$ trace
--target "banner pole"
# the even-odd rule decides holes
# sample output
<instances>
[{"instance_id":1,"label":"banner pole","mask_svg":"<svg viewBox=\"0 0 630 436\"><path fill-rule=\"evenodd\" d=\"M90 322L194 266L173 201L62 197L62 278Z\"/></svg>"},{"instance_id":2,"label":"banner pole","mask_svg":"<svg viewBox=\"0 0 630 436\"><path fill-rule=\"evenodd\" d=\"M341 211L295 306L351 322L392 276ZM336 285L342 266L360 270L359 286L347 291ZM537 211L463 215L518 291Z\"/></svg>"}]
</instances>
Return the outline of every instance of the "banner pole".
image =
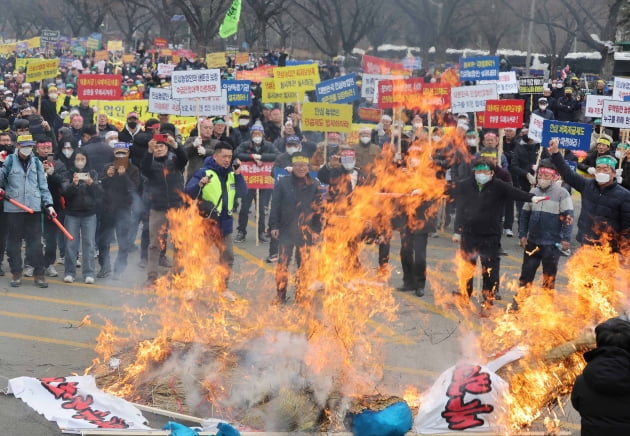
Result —
<instances>
[{"instance_id":1,"label":"banner pole","mask_svg":"<svg viewBox=\"0 0 630 436\"><path fill-rule=\"evenodd\" d=\"M260 190L258 187L256 190L256 212L255 216L256 222L256 246L260 246L260 230L259 225L260 211L261 206L260 203Z\"/></svg>"}]
</instances>

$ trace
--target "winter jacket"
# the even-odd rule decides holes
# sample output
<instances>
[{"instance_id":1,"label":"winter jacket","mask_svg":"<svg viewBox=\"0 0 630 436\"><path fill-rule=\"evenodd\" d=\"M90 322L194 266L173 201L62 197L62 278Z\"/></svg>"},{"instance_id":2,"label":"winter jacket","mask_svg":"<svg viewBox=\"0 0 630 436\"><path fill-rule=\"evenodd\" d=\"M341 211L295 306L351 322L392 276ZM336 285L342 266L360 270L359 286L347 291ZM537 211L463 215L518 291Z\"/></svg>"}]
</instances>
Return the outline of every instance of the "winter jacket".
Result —
<instances>
[{"instance_id":1,"label":"winter jacket","mask_svg":"<svg viewBox=\"0 0 630 436\"><path fill-rule=\"evenodd\" d=\"M564 181L577 190L582 194L581 212L578 221L578 230L576 240L583 244L609 243L614 251L618 250L618 237L628 238L630 234L630 192L613 180L613 184L602 189L594 179L588 179L574 173L559 153L551 155L551 160L558 170ZM609 241L601 241L602 235L606 235Z\"/></svg>"},{"instance_id":2,"label":"winter jacket","mask_svg":"<svg viewBox=\"0 0 630 436\"><path fill-rule=\"evenodd\" d=\"M144 157L141 163L141 172L148 180L143 189L148 189L151 204L150 209L155 210L164 211L173 208L181 207L182 203L181 192L184 188L184 179L183 172L187 162L186 154L181 146L175 149L169 148L167 155L158 159L151 153L147 153Z\"/></svg>"},{"instance_id":3,"label":"winter jacket","mask_svg":"<svg viewBox=\"0 0 630 436\"><path fill-rule=\"evenodd\" d=\"M248 161L252 162L255 160L250 156L253 154L261 154L261 161L266 162L274 162L279 153L273 144L268 141L264 140L257 149L254 144L250 141L245 142L238 146L234 153L237 158L242 161Z\"/></svg>"},{"instance_id":4,"label":"winter jacket","mask_svg":"<svg viewBox=\"0 0 630 436\"><path fill-rule=\"evenodd\" d=\"M98 136L94 136L87 142L81 145L81 150L86 156L89 164L88 169L97 171L99 179L104 175L105 166L114 161L114 153L112 148L108 145Z\"/></svg>"},{"instance_id":5,"label":"winter jacket","mask_svg":"<svg viewBox=\"0 0 630 436\"><path fill-rule=\"evenodd\" d=\"M113 176L107 176L108 168L117 164L113 163L105 167L105 174L101 181L104 192L104 200L103 204L104 208L110 211L128 208L132 205L134 196L137 196L141 185L140 170L129 162L124 172L121 176L116 169Z\"/></svg>"},{"instance_id":6,"label":"winter jacket","mask_svg":"<svg viewBox=\"0 0 630 436\"><path fill-rule=\"evenodd\" d=\"M74 171L70 175L70 183L67 184L63 192L66 205L65 211L66 215L81 217L85 217L93 215L97 213L102 200L103 191L98 179L96 171L92 170L89 172L94 182L90 185L81 179L76 186L72 181L74 176Z\"/></svg>"},{"instance_id":7,"label":"winter jacket","mask_svg":"<svg viewBox=\"0 0 630 436\"><path fill-rule=\"evenodd\" d=\"M540 145L536 144L521 143L515 147L510 167L510 171L513 176L513 181L514 185L519 187L525 191L530 191L531 185L527 178L527 174L535 175L534 165L536 164L538 152ZM542 150L541 158L545 158L549 155L546 150Z\"/></svg>"},{"instance_id":8,"label":"winter jacket","mask_svg":"<svg viewBox=\"0 0 630 436\"><path fill-rule=\"evenodd\" d=\"M566 218L573 215L573 206L571 197L567 190L561 187L559 183L553 182L546 190L539 187L532 188L530 192L536 196L549 196L550 198L537 204L531 203L525 203L522 210L519 221L519 238L526 237L528 240L537 245L553 245L562 241L570 241L572 228L572 225L568 225Z\"/></svg>"},{"instance_id":9,"label":"winter jacket","mask_svg":"<svg viewBox=\"0 0 630 436\"><path fill-rule=\"evenodd\" d=\"M319 181L308 176L302 182L292 174L278 180L274 188L269 219L269 226L271 230L280 230L280 239L294 241L295 243L303 241L308 238L304 235L306 228L315 233L321 232L321 193Z\"/></svg>"},{"instance_id":10,"label":"winter jacket","mask_svg":"<svg viewBox=\"0 0 630 436\"><path fill-rule=\"evenodd\" d=\"M612 346L605 346L589 351L584 354L587 364L582 374L578 376L574 384L571 399L572 405L581 414L581 436L626 436L630 434L630 374L630 353L624 349Z\"/></svg>"},{"instance_id":11,"label":"winter jacket","mask_svg":"<svg viewBox=\"0 0 630 436\"><path fill-rule=\"evenodd\" d=\"M42 164L36 156L32 155L28 157L25 161L21 161L17 149L14 153L8 156L4 164L0 170L0 188L4 189L7 196L38 212L44 207L53 205L53 200L49 190L46 175L44 172ZM25 212L22 209L5 200L4 202L4 211L9 213Z\"/></svg>"}]
</instances>

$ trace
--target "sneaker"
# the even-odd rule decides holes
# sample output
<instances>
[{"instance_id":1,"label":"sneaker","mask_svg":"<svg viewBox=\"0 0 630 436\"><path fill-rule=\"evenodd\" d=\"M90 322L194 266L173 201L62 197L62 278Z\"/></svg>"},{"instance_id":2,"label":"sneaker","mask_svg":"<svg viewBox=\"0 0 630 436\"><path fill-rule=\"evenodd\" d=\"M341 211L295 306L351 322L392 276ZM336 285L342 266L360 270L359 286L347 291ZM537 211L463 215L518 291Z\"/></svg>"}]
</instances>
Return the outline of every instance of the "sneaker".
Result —
<instances>
[{"instance_id":1,"label":"sneaker","mask_svg":"<svg viewBox=\"0 0 630 436\"><path fill-rule=\"evenodd\" d=\"M81 266L81 262L77 257L76 264L76 268L82 267Z\"/></svg>"},{"instance_id":2,"label":"sneaker","mask_svg":"<svg viewBox=\"0 0 630 436\"><path fill-rule=\"evenodd\" d=\"M13 274L12 277L10 284L11 287L17 287L21 286L21 276L18 274Z\"/></svg>"},{"instance_id":3,"label":"sneaker","mask_svg":"<svg viewBox=\"0 0 630 436\"><path fill-rule=\"evenodd\" d=\"M66 275L63 280L66 283L73 283L74 281L74 280L73 276L69 275Z\"/></svg>"},{"instance_id":4,"label":"sneaker","mask_svg":"<svg viewBox=\"0 0 630 436\"><path fill-rule=\"evenodd\" d=\"M26 265L23 270L23 275L26 277L33 277L34 271L34 267L29 265Z\"/></svg>"},{"instance_id":5,"label":"sneaker","mask_svg":"<svg viewBox=\"0 0 630 436\"><path fill-rule=\"evenodd\" d=\"M273 263L278 261L278 255L276 254L268 256L265 260L265 262L269 263Z\"/></svg>"},{"instance_id":6,"label":"sneaker","mask_svg":"<svg viewBox=\"0 0 630 436\"><path fill-rule=\"evenodd\" d=\"M57 277L58 275L58 273L54 266L51 263L45 270L45 272L46 276L51 277Z\"/></svg>"},{"instance_id":7,"label":"sneaker","mask_svg":"<svg viewBox=\"0 0 630 436\"><path fill-rule=\"evenodd\" d=\"M103 270L102 270L98 272L96 277L99 278L104 278L108 277L111 273L111 271Z\"/></svg>"},{"instance_id":8,"label":"sneaker","mask_svg":"<svg viewBox=\"0 0 630 436\"><path fill-rule=\"evenodd\" d=\"M261 243L265 243L269 242L269 240L264 234L260 234L262 235L259 235L259 242Z\"/></svg>"},{"instance_id":9,"label":"sneaker","mask_svg":"<svg viewBox=\"0 0 630 436\"><path fill-rule=\"evenodd\" d=\"M88 276L87 276L84 281L87 284L94 284L95 282L95 281L94 277Z\"/></svg>"},{"instance_id":10,"label":"sneaker","mask_svg":"<svg viewBox=\"0 0 630 436\"><path fill-rule=\"evenodd\" d=\"M422 288L417 288L415 291L415 295L419 297L423 297L424 295L424 289Z\"/></svg>"},{"instance_id":11,"label":"sneaker","mask_svg":"<svg viewBox=\"0 0 630 436\"><path fill-rule=\"evenodd\" d=\"M165 256L161 256L159 260L159 266L167 268L172 268L173 266L172 262L169 258Z\"/></svg>"},{"instance_id":12,"label":"sneaker","mask_svg":"<svg viewBox=\"0 0 630 436\"><path fill-rule=\"evenodd\" d=\"M504 235L508 237L513 237L514 235L512 230L510 229L504 229Z\"/></svg>"},{"instance_id":13,"label":"sneaker","mask_svg":"<svg viewBox=\"0 0 630 436\"><path fill-rule=\"evenodd\" d=\"M246 234L243 232L238 230L237 235L234 240L234 242L239 243L245 242L245 240Z\"/></svg>"},{"instance_id":14,"label":"sneaker","mask_svg":"<svg viewBox=\"0 0 630 436\"><path fill-rule=\"evenodd\" d=\"M65 264L65 261L64 257L61 257L55 261L55 263L61 265Z\"/></svg>"},{"instance_id":15,"label":"sneaker","mask_svg":"<svg viewBox=\"0 0 630 436\"><path fill-rule=\"evenodd\" d=\"M34 278L34 285L40 288L48 288L48 284L46 281L44 276L39 276Z\"/></svg>"},{"instance_id":16,"label":"sneaker","mask_svg":"<svg viewBox=\"0 0 630 436\"><path fill-rule=\"evenodd\" d=\"M138 267L143 269L146 268L147 264L147 259L141 259L138 264Z\"/></svg>"}]
</instances>

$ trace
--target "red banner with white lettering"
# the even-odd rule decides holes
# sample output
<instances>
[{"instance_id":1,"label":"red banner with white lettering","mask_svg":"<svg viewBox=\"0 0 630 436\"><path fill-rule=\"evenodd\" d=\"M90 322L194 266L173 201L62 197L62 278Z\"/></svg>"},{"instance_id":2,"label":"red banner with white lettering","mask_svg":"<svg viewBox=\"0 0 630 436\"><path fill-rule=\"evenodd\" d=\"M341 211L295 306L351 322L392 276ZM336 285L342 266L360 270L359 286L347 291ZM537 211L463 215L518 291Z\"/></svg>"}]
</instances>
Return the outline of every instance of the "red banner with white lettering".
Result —
<instances>
[{"instance_id":1,"label":"red banner with white lettering","mask_svg":"<svg viewBox=\"0 0 630 436\"><path fill-rule=\"evenodd\" d=\"M79 100L121 100L121 94L122 76L109 74L79 74L77 82L77 96Z\"/></svg>"},{"instance_id":2,"label":"red banner with white lettering","mask_svg":"<svg viewBox=\"0 0 630 436\"><path fill-rule=\"evenodd\" d=\"M412 79L392 80L378 80L378 107L384 109L388 108L401 107L409 109L423 109L422 103L423 99L422 90L425 85L423 78L410 78Z\"/></svg>"},{"instance_id":3,"label":"red banner with white lettering","mask_svg":"<svg viewBox=\"0 0 630 436\"><path fill-rule=\"evenodd\" d=\"M519 128L523 127L524 111L524 100L516 99L509 100L487 100L483 120L483 127L488 128Z\"/></svg>"},{"instance_id":4,"label":"red banner with white lettering","mask_svg":"<svg viewBox=\"0 0 630 436\"><path fill-rule=\"evenodd\" d=\"M431 111L447 109L451 106L451 86L443 83L424 83L422 89L422 110L427 111Z\"/></svg>"},{"instance_id":5,"label":"red banner with white lettering","mask_svg":"<svg viewBox=\"0 0 630 436\"><path fill-rule=\"evenodd\" d=\"M405 68L402 62L393 62L383 59L371 56L363 55L363 69L364 73L369 74L381 74L404 75L409 75L409 71L405 69Z\"/></svg>"},{"instance_id":6,"label":"red banner with white lettering","mask_svg":"<svg viewBox=\"0 0 630 436\"><path fill-rule=\"evenodd\" d=\"M273 189L274 185L274 180L271 173L274 163L272 162L262 162L261 166L255 162L241 162L241 167L240 165L241 172L246 182L248 189Z\"/></svg>"}]
</instances>

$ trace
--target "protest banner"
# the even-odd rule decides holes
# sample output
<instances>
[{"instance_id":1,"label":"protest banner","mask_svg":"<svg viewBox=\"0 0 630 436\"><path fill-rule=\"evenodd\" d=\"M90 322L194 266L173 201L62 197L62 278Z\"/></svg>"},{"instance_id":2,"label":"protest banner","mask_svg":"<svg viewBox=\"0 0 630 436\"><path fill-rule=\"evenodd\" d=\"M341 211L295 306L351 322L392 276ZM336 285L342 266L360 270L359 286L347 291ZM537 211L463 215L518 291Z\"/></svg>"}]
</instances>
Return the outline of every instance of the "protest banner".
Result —
<instances>
[{"instance_id":1,"label":"protest banner","mask_svg":"<svg viewBox=\"0 0 630 436\"><path fill-rule=\"evenodd\" d=\"M262 98L263 103L293 103L299 101L303 99L303 94L298 92L290 91L285 91L281 92L276 90L276 86L275 82L273 78L266 78L261 81Z\"/></svg>"},{"instance_id":2,"label":"protest banner","mask_svg":"<svg viewBox=\"0 0 630 436\"><path fill-rule=\"evenodd\" d=\"M44 29L41 31L40 38L40 47L45 47L48 43L52 44L57 42L59 40L60 36L60 31L56 30Z\"/></svg>"},{"instance_id":3,"label":"protest banner","mask_svg":"<svg viewBox=\"0 0 630 436\"><path fill-rule=\"evenodd\" d=\"M440 110L449 108L451 104L450 97L450 85L439 83L424 83L422 89L422 103L421 110L430 111Z\"/></svg>"},{"instance_id":4,"label":"protest banner","mask_svg":"<svg viewBox=\"0 0 630 436\"><path fill-rule=\"evenodd\" d=\"M123 41L121 40L109 40L107 44L107 49L109 52L122 51L123 51Z\"/></svg>"},{"instance_id":5,"label":"protest banner","mask_svg":"<svg viewBox=\"0 0 630 436\"><path fill-rule=\"evenodd\" d=\"M518 94L519 90L519 83L515 71L511 71L507 72L499 72L499 78L497 81L493 81L481 80L476 83L481 84L488 84L492 83L496 84L497 88L497 92L499 95L508 94Z\"/></svg>"},{"instance_id":6,"label":"protest banner","mask_svg":"<svg viewBox=\"0 0 630 436\"><path fill-rule=\"evenodd\" d=\"M630 102L624 102L612 100L606 100L603 102L602 121L602 126L624 129L630 129Z\"/></svg>"},{"instance_id":7,"label":"protest banner","mask_svg":"<svg viewBox=\"0 0 630 436\"><path fill-rule=\"evenodd\" d=\"M377 103L378 107L383 109L390 108L402 108L413 109L422 108L423 95L422 90L425 84L423 78L414 78L410 79L380 80L377 86Z\"/></svg>"},{"instance_id":8,"label":"protest banner","mask_svg":"<svg viewBox=\"0 0 630 436\"><path fill-rule=\"evenodd\" d=\"M391 75L385 74L362 74L361 95L362 98L371 99L376 102L377 98L377 82L380 80L391 80L400 78L404 78L400 76L396 77Z\"/></svg>"},{"instance_id":9,"label":"protest banner","mask_svg":"<svg viewBox=\"0 0 630 436\"><path fill-rule=\"evenodd\" d=\"M349 103L359 99L360 97L358 88L356 85L356 74L352 73L335 79L327 80L316 85L316 91L317 101L327 103Z\"/></svg>"},{"instance_id":10,"label":"protest banner","mask_svg":"<svg viewBox=\"0 0 630 436\"><path fill-rule=\"evenodd\" d=\"M235 55L235 59L234 61L236 65L242 65L247 64L250 62L249 53L238 53Z\"/></svg>"},{"instance_id":11,"label":"protest banner","mask_svg":"<svg viewBox=\"0 0 630 436\"><path fill-rule=\"evenodd\" d=\"M173 71L171 83L172 97L180 99L187 98L197 98L221 96L220 69L207 69L205 70L195 70Z\"/></svg>"},{"instance_id":12,"label":"protest banner","mask_svg":"<svg viewBox=\"0 0 630 436\"><path fill-rule=\"evenodd\" d=\"M276 67L272 65L264 65L251 70L236 70L236 80L248 80L260 83L263 79L268 78L273 78L273 69Z\"/></svg>"},{"instance_id":13,"label":"protest banner","mask_svg":"<svg viewBox=\"0 0 630 436\"><path fill-rule=\"evenodd\" d=\"M246 161L242 161L240 168L248 189L273 189L274 185L274 179L272 175L272 170L275 162L263 162L259 166L256 162Z\"/></svg>"},{"instance_id":14,"label":"protest banner","mask_svg":"<svg viewBox=\"0 0 630 436\"><path fill-rule=\"evenodd\" d=\"M553 120L544 120L543 125L541 144L546 147L550 140L554 138L559 139L559 147L563 149L574 151L578 150L589 151L592 131L592 125L580 123L564 122Z\"/></svg>"},{"instance_id":15,"label":"protest banner","mask_svg":"<svg viewBox=\"0 0 630 436\"><path fill-rule=\"evenodd\" d=\"M630 78L615 77L613 86L612 99L615 100L623 101L625 96L630 96Z\"/></svg>"},{"instance_id":16,"label":"protest banner","mask_svg":"<svg viewBox=\"0 0 630 436\"><path fill-rule=\"evenodd\" d=\"M206 64L208 68L218 68L226 66L226 52L216 52L214 53L210 53L206 54Z\"/></svg>"},{"instance_id":17,"label":"protest banner","mask_svg":"<svg viewBox=\"0 0 630 436\"><path fill-rule=\"evenodd\" d=\"M148 111L157 114L165 114L180 115L180 107L179 100L172 100L170 89L160 88L149 88Z\"/></svg>"},{"instance_id":18,"label":"protest banner","mask_svg":"<svg viewBox=\"0 0 630 436\"><path fill-rule=\"evenodd\" d=\"M0 54L9 54L15 52L16 47L16 43L7 43L5 44L0 44Z\"/></svg>"},{"instance_id":19,"label":"protest banner","mask_svg":"<svg viewBox=\"0 0 630 436\"><path fill-rule=\"evenodd\" d=\"M483 127L487 128L521 128L523 124L524 110L524 100L518 100L487 100L484 115Z\"/></svg>"},{"instance_id":20,"label":"protest banner","mask_svg":"<svg viewBox=\"0 0 630 436\"><path fill-rule=\"evenodd\" d=\"M79 74L77 82L77 97L81 100L120 100L121 98L122 75L106 74Z\"/></svg>"},{"instance_id":21,"label":"protest banner","mask_svg":"<svg viewBox=\"0 0 630 436\"><path fill-rule=\"evenodd\" d=\"M238 106L245 105L249 106L251 103L251 82L247 80L224 80L221 87L227 91L227 102L229 106Z\"/></svg>"},{"instance_id":22,"label":"protest banner","mask_svg":"<svg viewBox=\"0 0 630 436\"><path fill-rule=\"evenodd\" d=\"M522 77L518 79L519 81L519 86L518 93L522 95L529 94L542 94L543 90L544 79L541 77Z\"/></svg>"},{"instance_id":23,"label":"protest banner","mask_svg":"<svg viewBox=\"0 0 630 436\"><path fill-rule=\"evenodd\" d=\"M61 56L59 59L59 67L63 67L70 68L74 59L75 58L65 56Z\"/></svg>"},{"instance_id":24,"label":"protest banner","mask_svg":"<svg viewBox=\"0 0 630 436\"><path fill-rule=\"evenodd\" d=\"M478 57L472 57L460 58L459 63L459 77L460 81L493 80L498 80L499 78L500 61L498 56L480 56Z\"/></svg>"},{"instance_id":25,"label":"protest banner","mask_svg":"<svg viewBox=\"0 0 630 436\"><path fill-rule=\"evenodd\" d=\"M153 45L157 48L163 48L168 46L168 43L166 39L164 38L160 38L156 37L155 39L154 37Z\"/></svg>"},{"instance_id":26,"label":"protest banner","mask_svg":"<svg viewBox=\"0 0 630 436\"><path fill-rule=\"evenodd\" d=\"M29 49L32 48L39 48L41 45L41 37L37 36L38 37L29 38L31 39L26 40L27 46Z\"/></svg>"},{"instance_id":27,"label":"protest banner","mask_svg":"<svg viewBox=\"0 0 630 436\"><path fill-rule=\"evenodd\" d=\"M167 48L163 48L159 50L159 55L165 57L169 57L173 56L173 50Z\"/></svg>"},{"instance_id":28,"label":"protest banner","mask_svg":"<svg viewBox=\"0 0 630 436\"><path fill-rule=\"evenodd\" d=\"M171 76L176 66L175 64L169 64L159 63L157 69L158 75Z\"/></svg>"},{"instance_id":29,"label":"protest banner","mask_svg":"<svg viewBox=\"0 0 630 436\"><path fill-rule=\"evenodd\" d=\"M101 60L108 60L109 58L109 51L105 50L96 50L94 53L94 61L97 62Z\"/></svg>"},{"instance_id":30,"label":"protest banner","mask_svg":"<svg viewBox=\"0 0 630 436\"><path fill-rule=\"evenodd\" d=\"M381 118L383 114L383 110L375 108L358 107L358 114L359 120L366 122L373 122L377 123L381 121Z\"/></svg>"},{"instance_id":31,"label":"protest banner","mask_svg":"<svg viewBox=\"0 0 630 436\"><path fill-rule=\"evenodd\" d=\"M276 89L278 91L291 91L295 92L316 90L316 84L320 82L319 72L319 68L316 63L303 65L286 67L278 67L274 68L273 73Z\"/></svg>"},{"instance_id":32,"label":"protest banner","mask_svg":"<svg viewBox=\"0 0 630 436\"><path fill-rule=\"evenodd\" d=\"M219 96L208 97L196 99L182 99L179 101L180 105L180 116L222 116L229 113L229 108L227 102L227 90L221 90L221 95ZM199 109L197 113L197 101Z\"/></svg>"},{"instance_id":33,"label":"protest banner","mask_svg":"<svg viewBox=\"0 0 630 436\"><path fill-rule=\"evenodd\" d=\"M609 96L597 95L591 94L586 96L585 113L585 117L598 118L602 117L603 105L605 100L609 100L613 99Z\"/></svg>"},{"instance_id":34,"label":"protest banner","mask_svg":"<svg viewBox=\"0 0 630 436\"><path fill-rule=\"evenodd\" d=\"M498 99L497 85L493 83L492 84L488 84L472 86L467 86L451 88L451 108L453 113L468 112L480 112L485 110L486 101Z\"/></svg>"},{"instance_id":35,"label":"protest banner","mask_svg":"<svg viewBox=\"0 0 630 436\"><path fill-rule=\"evenodd\" d=\"M409 71L405 67L403 63L393 62L383 59L367 55L363 55L363 72L366 74L396 75L409 76Z\"/></svg>"},{"instance_id":36,"label":"protest banner","mask_svg":"<svg viewBox=\"0 0 630 436\"><path fill-rule=\"evenodd\" d=\"M344 104L339 104L317 103L309 102L303 104L302 119L301 127L303 131L337 132L343 133L350 132L352 123L352 105Z\"/></svg>"},{"instance_id":37,"label":"protest banner","mask_svg":"<svg viewBox=\"0 0 630 436\"><path fill-rule=\"evenodd\" d=\"M59 58L53 59L32 59L27 63L26 72L26 80L30 82L34 82L50 78L55 78L58 73L59 65Z\"/></svg>"},{"instance_id":38,"label":"protest banner","mask_svg":"<svg viewBox=\"0 0 630 436\"><path fill-rule=\"evenodd\" d=\"M135 55L133 54L123 54L121 58L122 63L130 63L134 62L135 59Z\"/></svg>"},{"instance_id":39,"label":"protest banner","mask_svg":"<svg viewBox=\"0 0 630 436\"><path fill-rule=\"evenodd\" d=\"M528 137L541 144L543 140L543 124L545 120L543 117L532 113L530 116L530 121L528 131Z\"/></svg>"}]
</instances>

